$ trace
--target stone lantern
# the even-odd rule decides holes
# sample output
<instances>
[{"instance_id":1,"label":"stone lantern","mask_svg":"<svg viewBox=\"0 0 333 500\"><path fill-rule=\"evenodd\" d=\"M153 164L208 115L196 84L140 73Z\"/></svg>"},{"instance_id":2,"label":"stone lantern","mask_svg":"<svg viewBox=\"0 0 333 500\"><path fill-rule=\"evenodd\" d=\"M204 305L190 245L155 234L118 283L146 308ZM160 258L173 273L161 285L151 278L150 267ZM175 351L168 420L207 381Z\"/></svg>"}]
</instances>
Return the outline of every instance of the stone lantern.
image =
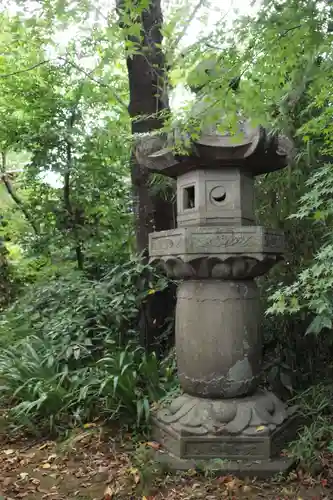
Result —
<instances>
[{"instance_id":1,"label":"stone lantern","mask_svg":"<svg viewBox=\"0 0 333 500\"><path fill-rule=\"evenodd\" d=\"M150 233L149 248L151 262L164 268L170 277L179 279L176 310L176 349L179 381L184 394L175 398L167 407L157 410L153 417L153 436L176 461L179 467L190 467L197 463L221 458L222 469L230 473L251 473L255 475L280 472L290 466L290 462L280 457L282 450L290 439L294 438L297 430L295 408L289 408L272 393L259 387L262 344L260 329L261 317L259 294L255 279L264 274L281 258L284 250L284 237L281 231L268 229L255 225L254 206L254 176L287 167L287 145L283 138L269 135L262 127L252 128L243 122L240 126L241 136L230 137L213 131L204 133L194 142L187 156L176 156L166 148L146 156L146 165L153 171L177 179L177 229Z\"/></svg>"}]
</instances>

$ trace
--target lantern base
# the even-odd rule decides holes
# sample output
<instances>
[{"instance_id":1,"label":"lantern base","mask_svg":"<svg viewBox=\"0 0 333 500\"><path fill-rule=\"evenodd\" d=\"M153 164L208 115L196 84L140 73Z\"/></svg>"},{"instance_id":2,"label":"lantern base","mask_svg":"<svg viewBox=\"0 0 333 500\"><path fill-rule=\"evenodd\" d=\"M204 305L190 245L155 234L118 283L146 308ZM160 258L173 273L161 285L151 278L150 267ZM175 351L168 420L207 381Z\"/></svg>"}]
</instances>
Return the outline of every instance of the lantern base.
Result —
<instances>
[{"instance_id":1,"label":"lantern base","mask_svg":"<svg viewBox=\"0 0 333 500\"><path fill-rule=\"evenodd\" d=\"M295 438L300 423L296 413L297 407L287 408L273 393L263 390L258 390L254 395L242 398L228 399L223 400L199 398L185 394L178 397L172 402L168 408L158 410L153 417L153 438L160 443L165 450L178 459L197 463L203 461L227 461L232 469L240 468L240 461L244 461L244 466L247 470L249 462L272 461L276 464L280 462L279 471L285 467L285 461L276 461L289 441Z\"/></svg>"},{"instance_id":2,"label":"lantern base","mask_svg":"<svg viewBox=\"0 0 333 500\"><path fill-rule=\"evenodd\" d=\"M245 460L231 461L220 459L205 460L193 459L182 459L162 449L156 452L154 458L163 468L170 472L186 472L190 470L194 470L200 472L208 472L214 475L223 476L235 476L239 478L247 478L268 479L278 474L285 474L295 467L295 460L287 457L280 457L272 459L262 460Z\"/></svg>"}]
</instances>

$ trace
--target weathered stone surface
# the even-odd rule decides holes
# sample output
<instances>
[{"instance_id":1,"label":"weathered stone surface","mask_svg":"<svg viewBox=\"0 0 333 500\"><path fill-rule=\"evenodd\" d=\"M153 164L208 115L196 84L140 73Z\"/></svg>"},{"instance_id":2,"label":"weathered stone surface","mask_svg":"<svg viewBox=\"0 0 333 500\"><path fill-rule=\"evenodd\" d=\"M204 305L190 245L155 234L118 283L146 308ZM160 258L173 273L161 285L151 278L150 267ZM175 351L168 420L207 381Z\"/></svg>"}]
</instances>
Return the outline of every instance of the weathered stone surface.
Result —
<instances>
[{"instance_id":1,"label":"weathered stone surface","mask_svg":"<svg viewBox=\"0 0 333 500\"><path fill-rule=\"evenodd\" d=\"M271 254L256 255L251 257L247 256L231 255L200 256L196 255L194 259L191 255L185 255L181 257L166 257L151 259L151 263L155 264L164 270L169 277L197 280L198 279L208 279L206 278L227 280L236 279L250 279L255 278L264 274L279 260L278 256Z\"/></svg>"},{"instance_id":2,"label":"weathered stone surface","mask_svg":"<svg viewBox=\"0 0 333 500\"><path fill-rule=\"evenodd\" d=\"M269 230L256 226L225 227L221 226L207 227L199 227L191 226L151 234L149 242L150 259L151 263L161 265L169 275L178 278L202 279L206 278L225 279L240 279L253 278L261 275L268 271L282 256L284 245L283 233L276 230Z\"/></svg>"},{"instance_id":3,"label":"weathered stone surface","mask_svg":"<svg viewBox=\"0 0 333 500\"><path fill-rule=\"evenodd\" d=\"M272 459L258 460L252 460L250 456L247 460L221 460L217 459L209 460L182 459L168 452L159 450L155 455L155 460L169 471L173 472L193 470L205 471L222 476L232 475L242 478L250 478L267 479L277 474L286 473L293 467L295 462L292 458L278 457Z\"/></svg>"},{"instance_id":4,"label":"weathered stone surface","mask_svg":"<svg viewBox=\"0 0 333 500\"><path fill-rule=\"evenodd\" d=\"M248 121L240 120L240 130L232 136L227 132L222 134L217 131L216 126L212 125L209 130L203 130L198 140L192 140L186 132L175 130L169 136L155 135L150 137L144 136L137 141L135 152L138 162L153 171L171 177L175 177L198 169L198 167L220 170L225 168L236 167L245 172L257 175L275 171L286 167L292 151L292 144L286 137L268 132L261 126L253 128ZM175 144L180 142L190 144L185 154L175 154Z\"/></svg>"},{"instance_id":5,"label":"weathered stone surface","mask_svg":"<svg viewBox=\"0 0 333 500\"><path fill-rule=\"evenodd\" d=\"M242 173L240 169L235 168L231 169L213 170L208 168L203 170L198 170L179 176L177 180L177 221L178 227L195 225L199 226L224 225L249 225L254 224L254 179L252 175L246 173Z\"/></svg>"},{"instance_id":6,"label":"weathered stone surface","mask_svg":"<svg viewBox=\"0 0 333 500\"><path fill-rule=\"evenodd\" d=\"M260 373L261 359L261 340L259 328L260 307L258 290L254 280L240 281L224 281L220 280L196 281L183 281L178 288L176 312L176 348L179 380L184 391L190 394L202 397L214 398L225 397L238 397L255 391Z\"/></svg>"},{"instance_id":7,"label":"weathered stone surface","mask_svg":"<svg viewBox=\"0 0 333 500\"><path fill-rule=\"evenodd\" d=\"M259 437L269 435L288 418L286 406L272 393L261 388L254 395L241 398L219 399L212 399L200 398L186 394L179 396L167 407L159 410L155 416L155 420L170 426L169 429L189 436L193 434L210 436L219 435L245 435ZM201 431L195 430L199 427Z\"/></svg>"},{"instance_id":8,"label":"weathered stone surface","mask_svg":"<svg viewBox=\"0 0 333 500\"><path fill-rule=\"evenodd\" d=\"M171 230L157 232L150 235L149 248L151 257L174 256L184 256L184 254L198 255L225 254L239 254L246 255L266 253L282 254L284 250L284 236L281 231L268 229L258 226L238 226L228 227L222 226L204 227L183 227Z\"/></svg>"},{"instance_id":9,"label":"weathered stone surface","mask_svg":"<svg viewBox=\"0 0 333 500\"><path fill-rule=\"evenodd\" d=\"M164 446L166 450L183 459L201 459L246 460L250 457L254 460L261 460L273 458L279 455L289 439L293 439L298 429L295 407L287 409L283 403L277 399L275 395L267 391L259 390L252 396L224 400L202 399L187 395L179 396L168 408L159 410L153 418L153 437Z\"/></svg>"}]
</instances>

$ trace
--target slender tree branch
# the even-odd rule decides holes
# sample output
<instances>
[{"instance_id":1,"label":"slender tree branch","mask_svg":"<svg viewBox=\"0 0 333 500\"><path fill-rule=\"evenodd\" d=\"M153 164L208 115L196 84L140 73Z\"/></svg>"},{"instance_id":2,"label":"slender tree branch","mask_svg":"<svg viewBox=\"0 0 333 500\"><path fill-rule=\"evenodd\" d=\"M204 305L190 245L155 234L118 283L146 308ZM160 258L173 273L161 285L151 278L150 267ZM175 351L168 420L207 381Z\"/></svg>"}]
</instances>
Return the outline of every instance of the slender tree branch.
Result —
<instances>
[{"instance_id":1,"label":"slender tree branch","mask_svg":"<svg viewBox=\"0 0 333 500\"><path fill-rule=\"evenodd\" d=\"M63 190L64 196L64 203L67 214L67 216L70 220L70 224L72 228L73 234L75 241L75 250L78 268L78 269L82 271L84 266L84 257L82 249L82 245L78 233L77 222L71 202L70 195L70 176L72 165L72 145L68 139L66 142L66 158L67 168L64 174L64 186ZM71 129L73 127L75 119L75 112L74 110L69 121Z\"/></svg>"},{"instance_id":2,"label":"slender tree branch","mask_svg":"<svg viewBox=\"0 0 333 500\"><path fill-rule=\"evenodd\" d=\"M77 64L62 56L57 57L59 58L45 60L23 69L19 70L9 73L4 74L0 74L0 78L8 78L13 76L31 71L45 64L58 60L64 61L65 64L69 64L83 74L92 81L101 87L108 88L112 92L115 99L123 108L127 110L127 106L125 102L118 96L110 86L93 77L91 74L94 71L90 72L85 70Z\"/></svg>"},{"instance_id":3,"label":"slender tree branch","mask_svg":"<svg viewBox=\"0 0 333 500\"><path fill-rule=\"evenodd\" d=\"M201 38L195 42L184 49L178 54L177 59L178 60L181 58L185 57L186 53L187 53L200 45L204 43L209 47L209 44L205 42L211 39L212 35L211 31L210 33ZM177 43L179 43L185 34L186 34L187 30L190 26L190 24L194 18L195 15L197 11L196 11L193 16L192 18L190 15L190 20L187 24ZM233 2L231 2L231 4L229 8L222 17L219 21L221 24L230 12L231 8L232 8ZM222 50L219 46L218 50ZM214 49L217 49L215 46Z\"/></svg>"},{"instance_id":4,"label":"slender tree branch","mask_svg":"<svg viewBox=\"0 0 333 500\"><path fill-rule=\"evenodd\" d=\"M70 222L70 227L72 231L75 242L75 250L78 269L83 271L84 265L84 255L82 249L82 242L78 233L79 217L79 212L73 207L71 202L70 181L73 160L72 155L72 143L69 137L65 139L66 146L66 170L64 174L64 183L63 192L65 209L67 213L67 217ZM68 120L68 132L72 132L74 126L78 115L78 107L83 93L84 81L82 81L77 90L77 95ZM89 78L94 70L90 72L85 72L87 77Z\"/></svg>"},{"instance_id":5,"label":"slender tree branch","mask_svg":"<svg viewBox=\"0 0 333 500\"><path fill-rule=\"evenodd\" d=\"M298 24L298 25L292 27L284 30L280 35L279 38L281 38L285 36L290 32L297 29L302 27L302 24Z\"/></svg>"},{"instance_id":6,"label":"slender tree branch","mask_svg":"<svg viewBox=\"0 0 333 500\"><path fill-rule=\"evenodd\" d=\"M186 50L190 50L196 47L198 44L203 43L209 48L214 49L212 50L217 50L222 51L221 47L216 46L206 41L210 39L211 35L208 35L194 43ZM298 24L298 25L288 28L279 33L277 38L278 40L284 37L290 32L302 27L303 26L302 24ZM181 53L180 56L184 56L184 53ZM274 40L275 44L276 40Z\"/></svg>"},{"instance_id":7,"label":"slender tree branch","mask_svg":"<svg viewBox=\"0 0 333 500\"><path fill-rule=\"evenodd\" d=\"M45 60L35 64L31 66L24 69L15 71L10 73L4 74L0 74L0 78L6 78L27 72L28 72L34 69L50 62L51 60L50 58L49 60Z\"/></svg>"},{"instance_id":8,"label":"slender tree branch","mask_svg":"<svg viewBox=\"0 0 333 500\"><path fill-rule=\"evenodd\" d=\"M171 50L175 49L186 34L191 25L191 24L199 10L202 6L204 4L205 0L199 0L195 6L194 7L192 12L191 12L186 20L184 27L182 31L177 37L172 45Z\"/></svg>"},{"instance_id":9,"label":"slender tree branch","mask_svg":"<svg viewBox=\"0 0 333 500\"><path fill-rule=\"evenodd\" d=\"M113 94L114 97L119 104L127 111L127 106L124 102L113 90L110 86L93 77L92 74L94 70L90 72L89 72L85 70L77 64L69 60L64 57L60 56L59 59L64 61L79 71L89 79L101 87L109 89Z\"/></svg>"},{"instance_id":10,"label":"slender tree branch","mask_svg":"<svg viewBox=\"0 0 333 500\"><path fill-rule=\"evenodd\" d=\"M26 208L24 203L14 190L8 176L6 172L6 154L3 150L1 153L1 179L5 186L8 194L20 209L24 216L31 226L35 234L39 236L39 231L37 226L33 218L29 212Z\"/></svg>"}]
</instances>

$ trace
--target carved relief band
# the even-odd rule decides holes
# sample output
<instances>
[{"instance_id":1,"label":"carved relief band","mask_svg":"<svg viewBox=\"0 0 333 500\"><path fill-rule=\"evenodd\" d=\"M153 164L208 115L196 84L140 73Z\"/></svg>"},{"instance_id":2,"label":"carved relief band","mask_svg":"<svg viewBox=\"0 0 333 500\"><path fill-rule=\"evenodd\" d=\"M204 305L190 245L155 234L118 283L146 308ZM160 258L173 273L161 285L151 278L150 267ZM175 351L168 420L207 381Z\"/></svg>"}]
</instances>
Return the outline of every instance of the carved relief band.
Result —
<instances>
[{"instance_id":1,"label":"carved relief band","mask_svg":"<svg viewBox=\"0 0 333 500\"><path fill-rule=\"evenodd\" d=\"M153 233L149 236L149 248L151 257L199 254L221 254L230 253L234 254L238 253L243 254L264 254L269 253L282 254L284 250L284 238L283 234L275 230L271 231L265 228L254 226L242 226L233 228L227 227L206 227L189 227Z\"/></svg>"},{"instance_id":2,"label":"carved relief band","mask_svg":"<svg viewBox=\"0 0 333 500\"><path fill-rule=\"evenodd\" d=\"M239 246L241 247L245 246L250 245L252 237L254 236L250 236L238 233L230 232L222 234L200 234L194 233L191 235L192 239L192 244L194 249L201 252L207 250L210 252L221 251L223 248Z\"/></svg>"},{"instance_id":3,"label":"carved relief band","mask_svg":"<svg viewBox=\"0 0 333 500\"><path fill-rule=\"evenodd\" d=\"M181 251L183 246L184 242L183 234L179 234L178 232L174 232L176 233L165 236L159 234L153 233L155 237L151 238L150 249L150 254L152 255L156 254L161 255L166 255L176 253Z\"/></svg>"}]
</instances>

